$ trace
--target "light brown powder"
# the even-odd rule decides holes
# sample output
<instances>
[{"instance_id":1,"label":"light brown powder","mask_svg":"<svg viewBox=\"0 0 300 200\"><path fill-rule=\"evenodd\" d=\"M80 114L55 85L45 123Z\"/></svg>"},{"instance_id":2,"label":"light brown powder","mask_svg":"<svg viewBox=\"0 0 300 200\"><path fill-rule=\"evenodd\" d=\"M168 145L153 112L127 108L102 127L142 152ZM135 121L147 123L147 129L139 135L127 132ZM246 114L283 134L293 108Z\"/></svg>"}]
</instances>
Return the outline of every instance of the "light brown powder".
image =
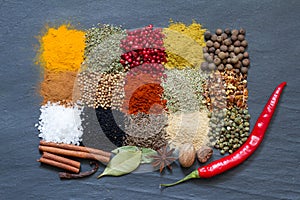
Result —
<instances>
[{"instance_id":1,"label":"light brown powder","mask_svg":"<svg viewBox=\"0 0 300 200\"><path fill-rule=\"evenodd\" d=\"M176 148L180 147L183 143L192 143L197 150L202 146L206 145L209 141L208 133L209 129L209 124L208 111L202 110L203 111L198 111L190 113L181 113L171 114L168 116L167 139L172 147Z\"/></svg>"}]
</instances>

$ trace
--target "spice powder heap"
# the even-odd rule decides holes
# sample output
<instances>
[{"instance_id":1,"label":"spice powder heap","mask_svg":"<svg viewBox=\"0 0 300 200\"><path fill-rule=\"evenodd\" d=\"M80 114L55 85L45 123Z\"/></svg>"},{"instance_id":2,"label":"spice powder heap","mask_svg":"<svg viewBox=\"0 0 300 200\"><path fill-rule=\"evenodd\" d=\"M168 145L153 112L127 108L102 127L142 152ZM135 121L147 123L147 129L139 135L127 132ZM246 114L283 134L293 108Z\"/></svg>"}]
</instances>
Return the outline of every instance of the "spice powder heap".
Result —
<instances>
[{"instance_id":1,"label":"spice powder heap","mask_svg":"<svg viewBox=\"0 0 300 200\"><path fill-rule=\"evenodd\" d=\"M205 46L204 35L205 29L202 29L202 26L194 21L191 25L187 26L184 24L179 22L175 23L172 20L168 28L164 28L163 32L164 32L165 36L164 41L164 46L166 49L168 62L165 65L166 68L171 69L175 68L182 69L189 67L195 68L200 67L200 64L204 61L203 56L203 52L202 48Z\"/></svg>"},{"instance_id":2,"label":"spice powder heap","mask_svg":"<svg viewBox=\"0 0 300 200\"><path fill-rule=\"evenodd\" d=\"M179 148L181 144L188 143L192 143L196 150L209 143L209 139L208 135L209 129L209 120L207 111L197 111L192 113L182 113L170 114L168 117L168 121L167 134L166 138L170 141L170 146L175 148Z\"/></svg>"},{"instance_id":3,"label":"spice powder heap","mask_svg":"<svg viewBox=\"0 0 300 200\"><path fill-rule=\"evenodd\" d=\"M47 32L40 40L40 54L36 63L41 65L47 70L56 71L54 72L63 71L76 71L79 69L84 57L85 39L84 35L86 34L82 31L73 29L70 29L70 25L62 25L57 29L53 28L49 28Z\"/></svg>"}]
</instances>

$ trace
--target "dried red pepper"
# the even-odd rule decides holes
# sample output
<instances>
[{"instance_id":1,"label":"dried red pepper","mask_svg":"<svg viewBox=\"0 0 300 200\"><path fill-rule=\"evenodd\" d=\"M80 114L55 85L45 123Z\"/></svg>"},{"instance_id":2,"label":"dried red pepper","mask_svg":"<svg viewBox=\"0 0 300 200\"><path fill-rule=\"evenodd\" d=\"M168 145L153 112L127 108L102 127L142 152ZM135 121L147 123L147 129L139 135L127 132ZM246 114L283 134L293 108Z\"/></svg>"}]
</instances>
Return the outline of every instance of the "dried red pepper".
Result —
<instances>
[{"instance_id":1,"label":"dried red pepper","mask_svg":"<svg viewBox=\"0 0 300 200\"><path fill-rule=\"evenodd\" d=\"M172 186L190 179L197 178L210 178L217 175L222 173L240 164L246 160L250 155L254 153L262 141L267 128L270 122L281 94L286 83L287 82L282 82L274 91L263 110L256 123L247 141L236 151L232 154L218 160L212 162L206 166L200 167L192 172L184 178L174 183L168 184L162 184L159 186L167 187Z\"/></svg>"}]
</instances>

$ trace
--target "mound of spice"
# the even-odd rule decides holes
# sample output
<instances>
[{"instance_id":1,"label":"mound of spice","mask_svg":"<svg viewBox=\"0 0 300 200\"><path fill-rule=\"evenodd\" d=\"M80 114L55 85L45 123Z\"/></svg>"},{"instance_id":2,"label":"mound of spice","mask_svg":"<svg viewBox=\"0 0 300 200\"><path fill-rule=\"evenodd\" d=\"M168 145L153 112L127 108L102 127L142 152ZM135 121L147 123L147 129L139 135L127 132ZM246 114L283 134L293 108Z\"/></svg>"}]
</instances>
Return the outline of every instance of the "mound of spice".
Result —
<instances>
[{"instance_id":1,"label":"mound of spice","mask_svg":"<svg viewBox=\"0 0 300 200\"><path fill-rule=\"evenodd\" d=\"M49 103L44 105L40 108L41 114L39 118L39 124L35 124L40 132L39 137L48 142L53 142L79 145L80 140L81 142L81 137L83 133L82 124L80 116L82 111L82 109L75 104L71 107L67 107L63 106L58 103Z\"/></svg>"},{"instance_id":2,"label":"mound of spice","mask_svg":"<svg viewBox=\"0 0 300 200\"><path fill-rule=\"evenodd\" d=\"M48 101L53 102L60 102L61 105L67 105L71 104L75 102L73 98L73 90L74 84L77 74L77 72L69 71L60 72L56 72L48 70L49 71L45 71L44 75L44 79L40 86L40 93L43 98L43 104L46 104Z\"/></svg>"},{"instance_id":3,"label":"mound of spice","mask_svg":"<svg viewBox=\"0 0 300 200\"><path fill-rule=\"evenodd\" d=\"M99 107L95 109L97 118L102 131L111 142L118 147L123 145L125 138L125 131L124 133L125 127L124 123L125 119L125 114L117 110L109 109L105 109L101 107Z\"/></svg>"},{"instance_id":4,"label":"mound of spice","mask_svg":"<svg viewBox=\"0 0 300 200\"><path fill-rule=\"evenodd\" d=\"M122 65L120 62L120 58L122 51L120 47L120 43L122 39L126 36L126 32L120 27L115 26L107 24L98 24L98 27L94 27L87 30L85 35L86 39L85 58L84 62L82 63L81 70L84 71L86 70L90 72L99 72L104 73L111 72L115 73L116 72L121 72L124 70Z\"/></svg>"},{"instance_id":5,"label":"mound of spice","mask_svg":"<svg viewBox=\"0 0 300 200\"><path fill-rule=\"evenodd\" d=\"M183 23L171 21L169 27L162 30L165 35L164 42L164 46L166 50L168 62L165 65L166 68L171 69L175 68L182 69L188 67L200 67L200 65L203 61L203 52L202 48L205 46L204 35L205 29L202 29L202 26L194 21L188 27Z\"/></svg>"},{"instance_id":6,"label":"mound of spice","mask_svg":"<svg viewBox=\"0 0 300 200\"><path fill-rule=\"evenodd\" d=\"M150 148L156 150L160 149L167 144L166 135L166 128L168 120L166 113L158 114L152 114L138 113L135 115L127 115L125 119L125 126L126 138L124 144L129 145Z\"/></svg>"},{"instance_id":7,"label":"mound of spice","mask_svg":"<svg viewBox=\"0 0 300 200\"><path fill-rule=\"evenodd\" d=\"M125 85L124 89L125 93L124 102L122 108L122 112L129 114L137 114L138 112L158 114L162 113L166 106L166 101L161 98L163 93L163 89L160 85L160 81L158 78L154 78L148 74L140 74L135 76L127 75L125 81Z\"/></svg>"},{"instance_id":8,"label":"mound of spice","mask_svg":"<svg viewBox=\"0 0 300 200\"><path fill-rule=\"evenodd\" d=\"M203 89L202 84L204 83L208 75L208 74L198 69L189 69L187 68L183 70L174 69L165 71L166 75L166 81L161 82L164 89L163 97L167 102L167 107L168 111L172 113L179 112L190 112L197 111L201 109L205 108L205 104L203 102L203 95L202 97Z\"/></svg>"},{"instance_id":9,"label":"mound of spice","mask_svg":"<svg viewBox=\"0 0 300 200\"><path fill-rule=\"evenodd\" d=\"M204 110L200 111L185 113L177 113L173 114L173 113L168 116L168 126L166 130L168 135L166 137L168 141L170 141L171 146L177 148L184 143L191 143L197 149L208 144L209 142L208 131L209 133L209 123L208 112Z\"/></svg>"},{"instance_id":10,"label":"mound of spice","mask_svg":"<svg viewBox=\"0 0 300 200\"><path fill-rule=\"evenodd\" d=\"M40 38L40 53L38 56L36 64L39 64L47 70L58 72L63 71L75 71L75 72L79 69L84 57L85 39L84 35L86 34L82 31L78 30L72 28L70 24L64 24L57 28L48 28L46 34Z\"/></svg>"}]
</instances>

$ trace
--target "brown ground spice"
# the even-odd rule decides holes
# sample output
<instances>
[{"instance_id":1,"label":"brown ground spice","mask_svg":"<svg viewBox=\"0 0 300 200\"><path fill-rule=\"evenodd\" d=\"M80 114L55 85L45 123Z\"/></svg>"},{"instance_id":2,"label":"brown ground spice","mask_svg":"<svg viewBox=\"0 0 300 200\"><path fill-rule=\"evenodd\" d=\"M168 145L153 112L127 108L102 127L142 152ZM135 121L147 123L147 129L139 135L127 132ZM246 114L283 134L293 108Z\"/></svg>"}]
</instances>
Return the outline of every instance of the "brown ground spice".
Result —
<instances>
[{"instance_id":1,"label":"brown ground spice","mask_svg":"<svg viewBox=\"0 0 300 200\"><path fill-rule=\"evenodd\" d=\"M67 71L63 72L45 71L44 74L44 80L41 84L40 89L40 94L43 98L43 104L46 104L48 101L53 102L61 102L61 104L65 105L69 104L73 102L73 92L74 82L76 78L77 74L77 72Z\"/></svg>"}]
</instances>

